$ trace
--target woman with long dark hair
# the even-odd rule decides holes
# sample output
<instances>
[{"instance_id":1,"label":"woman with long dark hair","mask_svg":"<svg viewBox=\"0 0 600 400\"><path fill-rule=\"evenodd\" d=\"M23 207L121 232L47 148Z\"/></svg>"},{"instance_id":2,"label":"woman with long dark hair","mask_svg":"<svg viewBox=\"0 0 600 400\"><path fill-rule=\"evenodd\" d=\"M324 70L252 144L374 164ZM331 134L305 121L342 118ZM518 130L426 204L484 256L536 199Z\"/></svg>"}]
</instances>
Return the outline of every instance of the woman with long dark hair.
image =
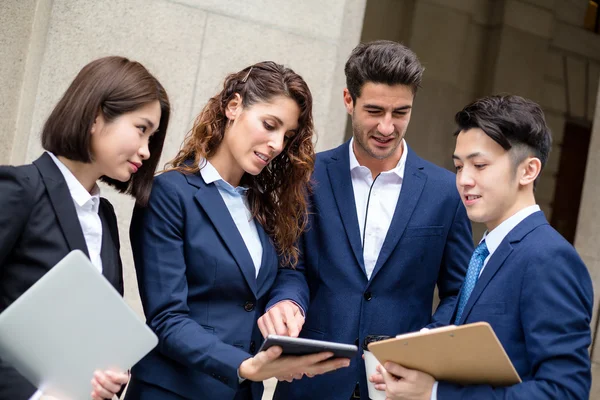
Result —
<instances>
[{"instance_id":1,"label":"woman with long dark hair","mask_svg":"<svg viewBox=\"0 0 600 400\"><path fill-rule=\"evenodd\" d=\"M307 223L307 206L305 198L314 162L312 104L312 96L304 80L290 69L272 62L260 62L228 76L220 93L211 98L199 115L179 154L170 162L168 171L156 177L148 206L135 209L130 232L141 297L148 324L159 337L159 346L134 367L127 397L131 399L261 399L263 380L274 376L288 379L300 373L317 374L347 365L348 360L326 360L332 354L326 353L300 357L280 357L280 347L257 353L262 337L256 322L262 314L279 266L295 267L299 254L296 243Z\"/></svg>"}]
</instances>

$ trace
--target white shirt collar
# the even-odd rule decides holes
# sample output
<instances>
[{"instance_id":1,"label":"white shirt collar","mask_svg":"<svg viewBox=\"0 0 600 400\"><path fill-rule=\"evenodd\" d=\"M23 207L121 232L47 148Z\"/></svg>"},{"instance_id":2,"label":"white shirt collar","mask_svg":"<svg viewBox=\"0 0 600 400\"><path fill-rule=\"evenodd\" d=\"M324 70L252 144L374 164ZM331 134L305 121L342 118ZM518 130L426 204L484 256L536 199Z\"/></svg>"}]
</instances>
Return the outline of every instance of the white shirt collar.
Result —
<instances>
[{"instance_id":1,"label":"white shirt collar","mask_svg":"<svg viewBox=\"0 0 600 400\"><path fill-rule=\"evenodd\" d=\"M482 241L485 240L488 249L491 256L508 234L521 222L530 215L540 210L540 206L536 205L532 205L522 209L504 221L493 230L484 234Z\"/></svg>"},{"instance_id":2,"label":"white shirt collar","mask_svg":"<svg viewBox=\"0 0 600 400\"><path fill-rule=\"evenodd\" d=\"M404 139L402 139L401 147L403 145L403 152L401 157L399 161L395 167L391 170L382 172L382 174L395 174L402 179L404 174L406 161L408 152L408 148ZM367 168L360 165L355 155L353 150L353 146L354 138L352 138L349 144L350 171L352 171L355 169L363 167L363 168Z\"/></svg>"},{"instance_id":3,"label":"white shirt collar","mask_svg":"<svg viewBox=\"0 0 600 400\"><path fill-rule=\"evenodd\" d=\"M208 184L213 183L231 193L235 193L242 194L248 190L248 188L239 186L238 187L234 187L229 183L223 179L215 167L206 159L202 159L200 162L201 167L200 172L201 176L207 185Z\"/></svg>"},{"instance_id":4,"label":"white shirt collar","mask_svg":"<svg viewBox=\"0 0 600 400\"><path fill-rule=\"evenodd\" d=\"M47 151L50 156L59 169L63 176L69 189L71 195L74 201L79 207L83 207L90 201L92 201L92 210L97 213L99 206L100 188L96 183L94 186L91 193L86 190L81 183L65 165L51 152Z\"/></svg>"}]
</instances>

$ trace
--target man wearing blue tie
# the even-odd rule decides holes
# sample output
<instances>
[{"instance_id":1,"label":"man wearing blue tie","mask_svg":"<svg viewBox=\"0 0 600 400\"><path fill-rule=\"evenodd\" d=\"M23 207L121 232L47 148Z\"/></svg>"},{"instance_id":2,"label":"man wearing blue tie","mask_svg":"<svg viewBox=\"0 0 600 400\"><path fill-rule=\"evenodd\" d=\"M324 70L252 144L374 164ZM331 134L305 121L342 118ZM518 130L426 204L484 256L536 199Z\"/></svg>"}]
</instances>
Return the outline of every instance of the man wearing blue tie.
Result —
<instances>
[{"instance_id":1,"label":"man wearing blue tie","mask_svg":"<svg viewBox=\"0 0 600 400\"><path fill-rule=\"evenodd\" d=\"M535 184L546 161L551 147L551 137L541 109L536 103L517 96L492 96L475 101L457 114L455 119L458 125L456 147L453 157L457 172L456 183L470 220L486 224L487 232L472 256L454 315L449 322L458 325L486 320L493 328L523 382L509 387L493 387L486 385L464 386L447 382L437 382L428 374L389 363L370 379L391 399L588 399L591 384L590 363L588 348L591 342L590 324L593 300L592 283L586 267L572 246L548 224L534 197Z\"/></svg>"}]
</instances>

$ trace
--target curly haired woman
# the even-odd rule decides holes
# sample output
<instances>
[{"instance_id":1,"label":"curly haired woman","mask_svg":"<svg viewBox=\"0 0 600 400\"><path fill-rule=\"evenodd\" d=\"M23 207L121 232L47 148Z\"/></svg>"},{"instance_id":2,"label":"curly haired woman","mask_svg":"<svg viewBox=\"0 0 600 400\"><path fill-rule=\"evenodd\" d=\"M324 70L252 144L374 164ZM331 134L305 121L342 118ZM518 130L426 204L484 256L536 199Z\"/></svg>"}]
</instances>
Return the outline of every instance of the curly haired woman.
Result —
<instances>
[{"instance_id":1,"label":"curly haired woman","mask_svg":"<svg viewBox=\"0 0 600 400\"><path fill-rule=\"evenodd\" d=\"M159 346L133 369L127 399L260 399L262 395L262 380L273 377L285 379L303 373L310 375L319 374L348 365L348 359L329 359L331 352L299 357L281 357L281 349L277 347L256 353L262 339L256 321L263 313L269 291L274 282L278 266L295 266L298 260L297 240L307 224L307 206L305 198L314 164L312 96L304 80L290 69L272 62L260 62L228 76L220 93L210 99L198 117L179 154L169 164L171 169L155 178L148 206L136 208L130 232L141 296L148 324L159 337Z\"/></svg>"}]
</instances>

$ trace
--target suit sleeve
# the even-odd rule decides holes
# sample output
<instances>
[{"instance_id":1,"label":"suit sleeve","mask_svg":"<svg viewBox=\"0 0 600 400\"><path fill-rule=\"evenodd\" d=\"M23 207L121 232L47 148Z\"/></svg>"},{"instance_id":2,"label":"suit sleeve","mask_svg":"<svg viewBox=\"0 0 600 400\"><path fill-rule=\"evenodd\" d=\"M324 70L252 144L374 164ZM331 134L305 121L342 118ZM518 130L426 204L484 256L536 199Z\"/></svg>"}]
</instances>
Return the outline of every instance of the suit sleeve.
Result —
<instances>
[{"instance_id":1,"label":"suit sleeve","mask_svg":"<svg viewBox=\"0 0 600 400\"><path fill-rule=\"evenodd\" d=\"M305 239L304 233L299 240L299 247L300 251L298 263L294 268L287 267L279 268L275 282L270 292L269 299L266 308L266 311L281 301L290 300L296 303L301 309L305 316L309 306L309 287L307 281L304 261Z\"/></svg>"},{"instance_id":2,"label":"suit sleeve","mask_svg":"<svg viewBox=\"0 0 600 400\"><path fill-rule=\"evenodd\" d=\"M440 298L440 302L432 318L432 322L427 327L432 328L449 324L462 283L463 283L470 258L473 252L473 243L471 225L470 221L467 216L466 211L460 199L456 196L458 199L453 221L447 237L444 252L437 283Z\"/></svg>"},{"instance_id":3,"label":"suit sleeve","mask_svg":"<svg viewBox=\"0 0 600 400\"><path fill-rule=\"evenodd\" d=\"M208 332L189 316L190 311L187 303L188 287L186 276L186 261L184 255L184 219L185 207L176 183L172 183L163 175L155 179L149 202L146 208L136 207L130 229L130 235L142 303L149 327L155 332L159 339L158 349L163 355L191 368L201 370L209 375L221 377L234 390L239 386L238 369L243 361L252 356L242 350L222 342L213 334Z\"/></svg>"},{"instance_id":4,"label":"suit sleeve","mask_svg":"<svg viewBox=\"0 0 600 400\"><path fill-rule=\"evenodd\" d=\"M0 167L0 265L0 272L7 258L11 253L26 225L33 206L33 195L30 182L29 177L23 174L15 167Z\"/></svg>"},{"instance_id":5,"label":"suit sleeve","mask_svg":"<svg viewBox=\"0 0 600 400\"><path fill-rule=\"evenodd\" d=\"M17 168L13 167L3 166L0 171L0 277L4 265L26 226L35 200L29 177ZM2 378L0 382L0 398L4 399L23 398L27 398L35 393L36 388L8 364L0 360L0 374Z\"/></svg>"},{"instance_id":6,"label":"suit sleeve","mask_svg":"<svg viewBox=\"0 0 600 400\"><path fill-rule=\"evenodd\" d=\"M588 399L591 385L590 359L588 349L591 342L590 324L593 300L592 283L586 268L572 248L567 251L547 251L547 247L530 250L536 253L533 259L527 264L520 296L520 310L522 329L525 338L527 357L531 365L531 376L521 377L524 381L520 384L502 388L481 385L465 387L440 381L438 388L438 399L501 399L505 400L530 399Z\"/></svg>"}]
</instances>

